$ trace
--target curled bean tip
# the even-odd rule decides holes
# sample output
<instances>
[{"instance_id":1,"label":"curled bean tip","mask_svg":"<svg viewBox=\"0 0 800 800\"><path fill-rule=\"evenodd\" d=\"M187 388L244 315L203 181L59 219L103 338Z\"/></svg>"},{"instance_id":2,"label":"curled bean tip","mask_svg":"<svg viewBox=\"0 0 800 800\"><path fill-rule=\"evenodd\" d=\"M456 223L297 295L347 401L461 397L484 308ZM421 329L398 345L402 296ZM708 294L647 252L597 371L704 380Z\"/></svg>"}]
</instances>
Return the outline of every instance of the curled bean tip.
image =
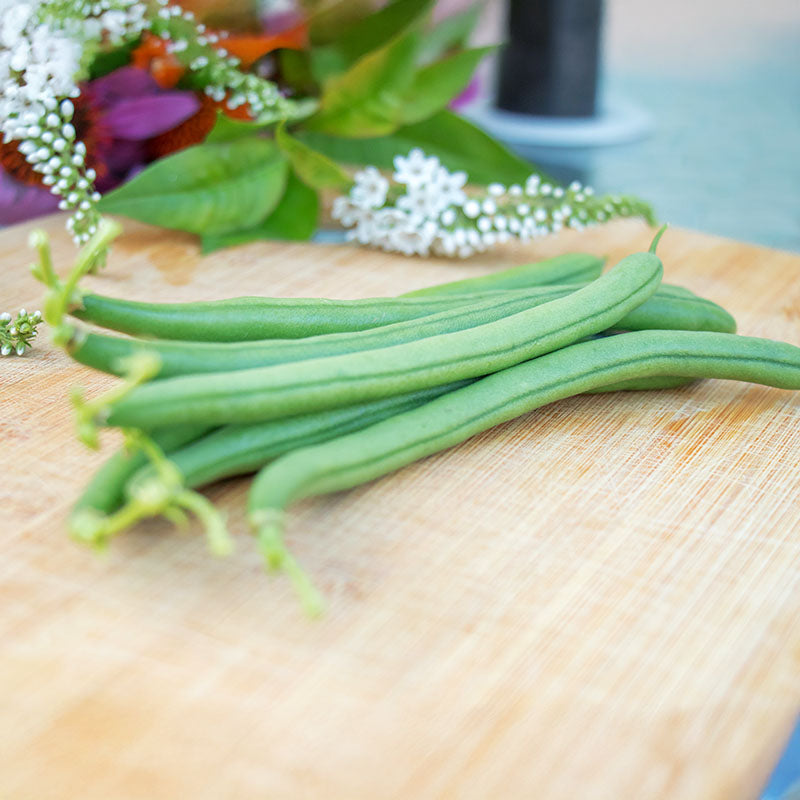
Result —
<instances>
[{"instance_id":1,"label":"curled bean tip","mask_svg":"<svg viewBox=\"0 0 800 800\"><path fill-rule=\"evenodd\" d=\"M660 240L664 233L667 229L668 225L664 224L657 232L654 237L649 248L649 252L655 254L657 246Z\"/></svg>"}]
</instances>

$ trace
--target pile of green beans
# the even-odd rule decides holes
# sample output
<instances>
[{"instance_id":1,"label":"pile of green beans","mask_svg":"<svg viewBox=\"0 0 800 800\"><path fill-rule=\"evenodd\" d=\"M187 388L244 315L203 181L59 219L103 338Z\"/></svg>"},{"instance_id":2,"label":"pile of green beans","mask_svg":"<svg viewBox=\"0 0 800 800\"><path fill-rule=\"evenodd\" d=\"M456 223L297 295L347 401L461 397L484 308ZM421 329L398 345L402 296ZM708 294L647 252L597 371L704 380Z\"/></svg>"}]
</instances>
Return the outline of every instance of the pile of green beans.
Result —
<instances>
[{"instance_id":1,"label":"pile of green beans","mask_svg":"<svg viewBox=\"0 0 800 800\"><path fill-rule=\"evenodd\" d=\"M683 288L662 283L663 268L655 250L662 228L648 252L631 254L603 274L603 260L577 252L477 277L412 291L403 296L350 301L313 298L239 298L192 303L139 303L81 291L77 281L96 256L91 250L114 237L102 228L79 257L77 269L63 285L54 275L46 246L37 238L40 262L33 272L51 287L46 304L56 339L77 362L126 379L107 396L91 401L76 400L81 428L92 441L96 426L117 426L125 431L128 444L100 469L71 511L69 530L78 539L99 547L140 518L159 514L180 523L188 510L205 522L213 552L226 553L232 545L220 515L196 489L226 477L257 472L248 500L248 517L267 565L288 571L310 611L319 609L319 598L283 544L284 510L296 499L357 486L537 407L575 394L674 388L704 377L743 380L786 389L800 389L800 347L736 335L736 322L724 308ZM85 328L86 322L132 336L124 337Z\"/></svg>"}]
</instances>

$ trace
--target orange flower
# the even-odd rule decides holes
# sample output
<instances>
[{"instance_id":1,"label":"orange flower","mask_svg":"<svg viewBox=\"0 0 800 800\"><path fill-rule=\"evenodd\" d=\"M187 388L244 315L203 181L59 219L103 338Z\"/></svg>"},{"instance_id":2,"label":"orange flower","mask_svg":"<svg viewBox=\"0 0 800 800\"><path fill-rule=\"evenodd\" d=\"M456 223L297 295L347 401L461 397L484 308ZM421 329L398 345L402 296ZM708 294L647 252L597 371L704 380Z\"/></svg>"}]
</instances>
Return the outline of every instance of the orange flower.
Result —
<instances>
[{"instance_id":1,"label":"orange flower","mask_svg":"<svg viewBox=\"0 0 800 800\"><path fill-rule=\"evenodd\" d=\"M248 69L263 56L276 49L304 49L308 44L308 30L306 22L302 22L291 28L276 34L260 34L256 35L240 34L230 34L222 43L225 49L231 54L239 58L244 69Z\"/></svg>"},{"instance_id":2,"label":"orange flower","mask_svg":"<svg viewBox=\"0 0 800 800\"><path fill-rule=\"evenodd\" d=\"M174 88L185 72L185 68L174 55L168 52L166 42L157 36L148 33L143 36L142 41L132 52L132 63L135 67L146 70L151 74L156 82L161 88L168 89Z\"/></svg>"},{"instance_id":3,"label":"orange flower","mask_svg":"<svg viewBox=\"0 0 800 800\"><path fill-rule=\"evenodd\" d=\"M221 40L217 46L222 47L230 54L240 59L242 68L247 69L265 55L277 49L302 49L308 45L308 30L306 22L302 23L276 34L232 34ZM132 62L134 66L148 70L161 88L173 88L178 82L185 72L185 68L174 54L168 53L168 44L158 36L146 33L140 45L132 51Z\"/></svg>"}]
</instances>

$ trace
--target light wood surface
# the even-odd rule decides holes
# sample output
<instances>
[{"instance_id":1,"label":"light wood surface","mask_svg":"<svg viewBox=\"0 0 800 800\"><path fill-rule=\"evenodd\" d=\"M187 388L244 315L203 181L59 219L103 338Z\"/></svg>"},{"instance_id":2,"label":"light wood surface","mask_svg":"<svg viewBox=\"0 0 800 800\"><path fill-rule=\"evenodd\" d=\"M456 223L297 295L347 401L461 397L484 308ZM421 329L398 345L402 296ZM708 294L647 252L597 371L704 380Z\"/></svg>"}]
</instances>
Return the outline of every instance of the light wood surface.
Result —
<instances>
[{"instance_id":1,"label":"light wood surface","mask_svg":"<svg viewBox=\"0 0 800 800\"><path fill-rule=\"evenodd\" d=\"M74 440L67 393L76 382L98 392L112 380L72 365L44 337L26 358L0 360L3 554L0 564L0 797L4 800L231 798L694 798L728 800L758 796L800 707L800 395L717 380L674 391L574 398L537 411L357 490L300 503L291 512L287 541L328 599L328 613L319 621L305 619L286 579L264 575L241 514L248 480L230 480L208 491L228 512L238 551L227 560L210 557L196 527L182 534L161 521L140 525L99 558L68 539L62 526L68 507L116 439L107 433L103 454L90 453ZM638 222L623 222L459 263L397 257L345 247L262 243L201 257L191 238L128 223L104 275L89 282L101 292L134 298L181 300L240 294L363 296L394 293L572 249L608 254L612 261L647 245L652 233ZM800 258L679 230L669 230L660 246L667 277L725 305L736 315L742 332L800 344ZM0 309L35 308L42 294L27 273L27 227L0 233ZM58 219L48 219L61 271L71 264L72 251Z\"/></svg>"}]
</instances>

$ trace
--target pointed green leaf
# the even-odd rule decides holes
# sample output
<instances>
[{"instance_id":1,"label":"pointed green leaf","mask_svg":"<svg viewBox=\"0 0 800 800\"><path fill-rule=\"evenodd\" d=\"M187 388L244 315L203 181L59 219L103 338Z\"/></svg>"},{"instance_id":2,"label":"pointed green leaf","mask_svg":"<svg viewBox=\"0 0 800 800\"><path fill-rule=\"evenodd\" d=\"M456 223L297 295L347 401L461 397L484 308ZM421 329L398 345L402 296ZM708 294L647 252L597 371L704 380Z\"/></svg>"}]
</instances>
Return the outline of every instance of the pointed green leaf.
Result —
<instances>
[{"instance_id":1,"label":"pointed green leaf","mask_svg":"<svg viewBox=\"0 0 800 800\"><path fill-rule=\"evenodd\" d=\"M321 48L314 48L312 54L314 75L319 80L324 80L345 70L365 55L383 46L413 26L420 24L433 6L433 0L394 0L378 11L369 14L359 19L338 36L332 44Z\"/></svg>"},{"instance_id":2,"label":"pointed green leaf","mask_svg":"<svg viewBox=\"0 0 800 800\"><path fill-rule=\"evenodd\" d=\"M335 189L341 192L347 192L352 184L352 180L346 171L328 157L287 133L284 125L280 125L276 131L275 141L289 160L295 172L300 179L314 189Z\"/></svg>"},{"instance_id":3,"label":"pointed green leaf","mask_svg":"<svg viewBox=\"0 0 800 800\"><path fill-rule=\"evenodd\" d=\"M417 49L418 34L410 32L395 39L381 49L362 58L346 72L328 81L324 88L319 112L305 123L304 128L338 136L355 137L365 137L385 135L395 130L400 122L402 108L406 100L405 93L414 78L414 62Z\"/></svg>"},{"instance_id":4,"label":"pointed green leaf","mask_svg":"<svg viewBox=\"0 0 800 800\"><path fill-rule=\"evenodd\" d=\"M300 180L294 173L290 173L285 193L276 208L265 221L254 227L217 235L204 235L201 240L202 253L206 253L222 248L264 239L295 240L307 240L312 237L317 227L319 212L319 199L317 193Z\"/></svg>"},{"instance_id":5,"label":"pointed green leaf","mask_svg":"<svg viewBox=\"0 0 800 800\"><path fill-rule=\"evenodd\" d=\"M478 64L494 47L481 47L462 51L431 64L419 70L407 91L401 112L403 124L412 124L426 119L444 107L467 87Z\"/></svg>"},{"instance_id":6,"label":"pointed green leaf","mask_svg":"<svg viewBox=\"0 0 800 800\"><path fill-rule=\"evenodd\" d=\"M517 156L488 134L462 117L448 111L441 111L423 122L401 128L389 136L364 139L351 139L324 135L314 132L297 134L305 143L340 163L349 164L371 164L383 168L392 168L394 155L406 155L413 147L419 147L430 155L436 155L448 169L466 171L472 183L487 184L496 181L510 184L523 181L532 173L543 174L536 166Z\"/></svg>"},{"instance_id":7,"label":"pointed green leaf","mask_svg":"<svg viewBox=\"0 0 800 800\"><path fill-rule=\"evenodd\" d=\"M374 5L374 0L300 0L300 5L306 17L309 28L310 39L314 49L335 41L361 19L375 12Z\"/></svg>"},{"instance_id":8,"label":"pointed green leaf","mask_svg":"<svg viewBox=\"0 0 800 800\"><path fill-rule=\"evenodd\" d=\"M254 136L272 126L272 124L265 124L234 119L218 110L215 124L204 141L208 143L230 142L235 140Z\"/></svg>"},{"instance_id":9,"label":"pointed green leaf","mask_svg":"<svg viewBox=\"0 0 800 800\"><path fill-rule=\"evenodd\" d=\"M467 9L459 13L449 15L434 26L424 35L419 55L421 63L428 63L441 57L452 50L466 46L485 6L484 0L480 0Z\"/></svg>"},{"instance_id":10,"label":"pointed green leaf","mask_svg":"<svg viewBox=\"0 0 800 800\"><path fill-rule=\"evenodd\" d=\"M130 217L146 223L202 234L220 233L256 225L274 209L285 189L288 167L286 160L272 141L258 138L247 138L224 143L203 144L186 149L152 164L130 181L104 196L99 203L101 211Z\"/></svg>"}]
</instances>

